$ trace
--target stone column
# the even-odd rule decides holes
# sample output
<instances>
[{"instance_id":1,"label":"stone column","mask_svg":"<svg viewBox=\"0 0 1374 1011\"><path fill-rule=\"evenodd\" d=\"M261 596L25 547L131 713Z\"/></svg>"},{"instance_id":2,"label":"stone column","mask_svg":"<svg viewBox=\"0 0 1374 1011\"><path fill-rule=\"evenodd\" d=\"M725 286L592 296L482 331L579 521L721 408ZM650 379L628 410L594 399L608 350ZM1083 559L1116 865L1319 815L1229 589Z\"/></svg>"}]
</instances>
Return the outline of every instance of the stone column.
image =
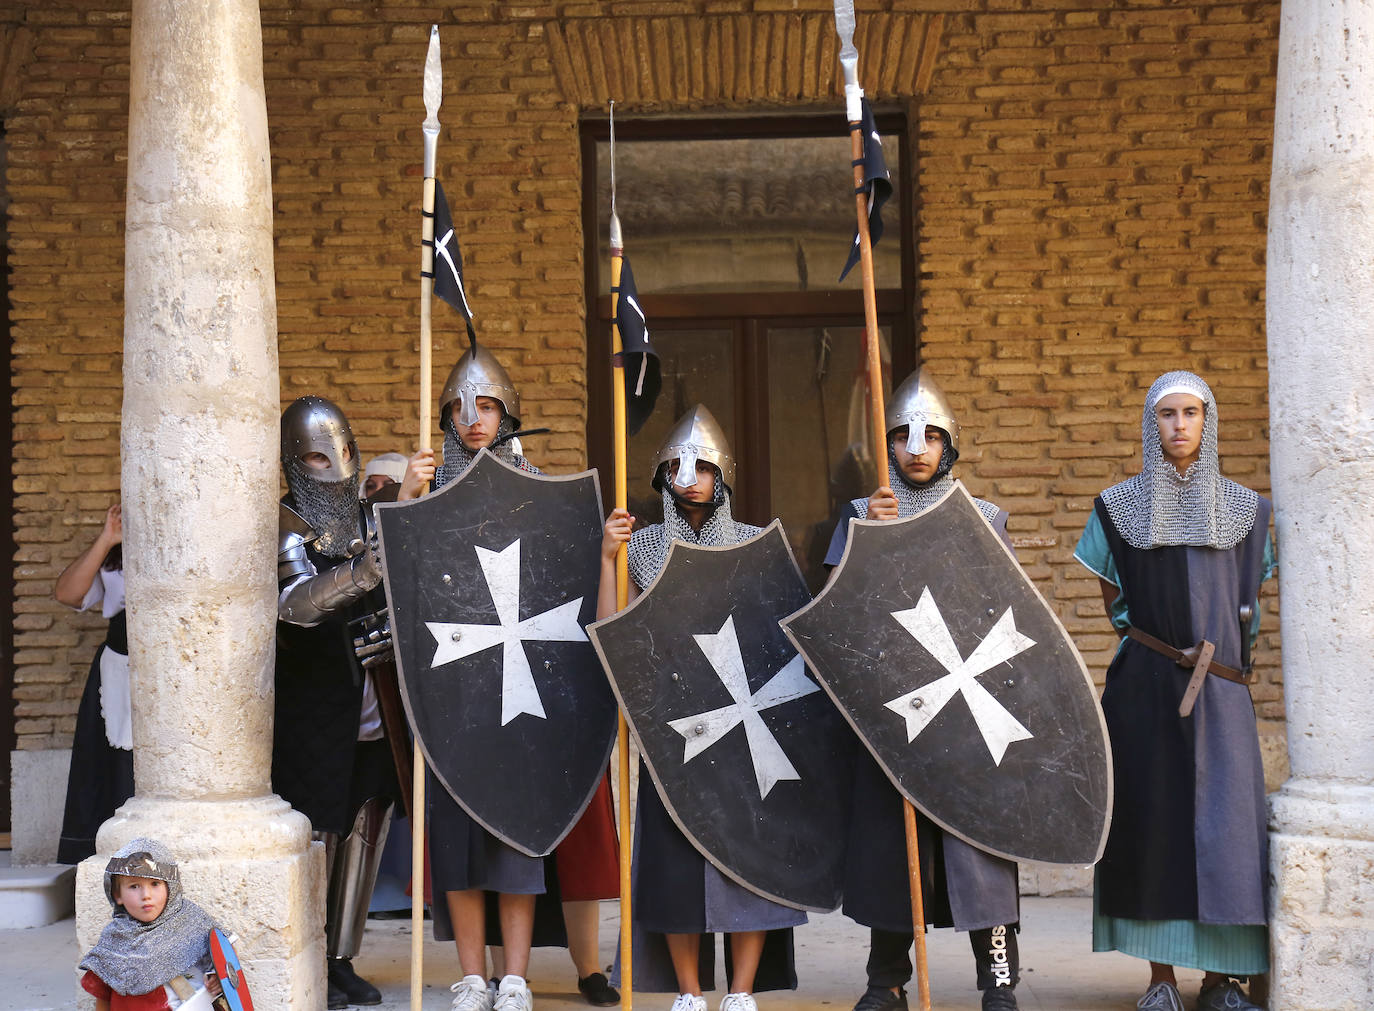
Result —
<instances>
[{"instance_id":1,"label":"stone column","mask_svg":"<svg viewBox=\"0 0 1374 1011\"><path fill-rule=\"evenodd\" d=\"M132 9L126 243L124 390L121 448L136 794L99 832L99 855L81 864L78 875L78 934L83 946L92 943L110 914L100 884L107 855L136 835L156 836L178 856L187 894L239 937L259 1009L322 1008L324 1001L322 847L311 846L309 822L270 792L276 580L279 414L270 165L258 0L134 0Z\"/></svg>"},{"instance_id":2,"label":"stone column","mask_svg":"<svg viewBox=\"0 0 1374 1011\"><path fill-rule=\"evenodd\" d=\"M1271 464L1279 541L1284 687L1292 777L1273 799L1271 826L1273 992L1270 1007L1279 1011L1329 1011L1374 1007L1374 573L1374 512L1369 505L1374 483L1374 5L1368 0L1285 0L1282 9L1270 205L1267 281Z\"/></svg>"}]
</instances>

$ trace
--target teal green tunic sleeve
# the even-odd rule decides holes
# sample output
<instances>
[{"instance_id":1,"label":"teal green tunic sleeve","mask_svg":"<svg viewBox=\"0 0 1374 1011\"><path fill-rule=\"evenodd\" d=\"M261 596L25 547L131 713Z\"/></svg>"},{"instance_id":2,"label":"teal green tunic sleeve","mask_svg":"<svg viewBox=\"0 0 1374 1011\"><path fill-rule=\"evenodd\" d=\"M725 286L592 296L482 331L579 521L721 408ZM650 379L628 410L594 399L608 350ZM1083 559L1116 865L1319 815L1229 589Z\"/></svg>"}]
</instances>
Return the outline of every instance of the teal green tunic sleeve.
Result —
<instances>
[{"instance_id":1,"label":"teal green tunic sleeve","mask_svg":"<svg viewBox=\"0 0 1374 1011\"><path fill-rule=\"evenodd\" d=\"M1267 535L1262 561L1262 569L1261 582L1267 581L1275 574L1277 567L1277 557L1273 542L1272 534ZM1249 626L1250 643L1252 650L1257 642L1261 624L1261 615L1258 597L1253 603L1252 616Z\"/></svg>"},{"instance_id":2,"label":"teal green tunic sleeve","mask_svg":"<svg viewBox=\"0 0 1374 1011\"><path fill-rule=\"evenodd\" d=\"M1120 578L1098 515L1095 508L1090 514L1074 553L1074 558L1100 578L1120 588ZM1109 616L1115 628L1124 632L1130 622L1123 594L1119 593L1112 604Z\"/></svg>"}]
</instances>

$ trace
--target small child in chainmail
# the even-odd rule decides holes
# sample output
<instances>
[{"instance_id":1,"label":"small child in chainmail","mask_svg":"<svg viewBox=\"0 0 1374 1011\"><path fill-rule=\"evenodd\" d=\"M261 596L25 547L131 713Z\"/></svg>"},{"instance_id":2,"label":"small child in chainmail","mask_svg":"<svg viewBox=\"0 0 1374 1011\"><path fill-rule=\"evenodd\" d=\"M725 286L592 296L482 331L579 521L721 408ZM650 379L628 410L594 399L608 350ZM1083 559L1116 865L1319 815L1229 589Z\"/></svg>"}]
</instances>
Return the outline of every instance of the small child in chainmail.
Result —
<instances>
[{"instance_id":1,"label":"small child in chainmail","mask_svg":"<svg viewBox=\"0 0 1374 1011\"><path fill-rule=\"evenodd\" d=\"M176 861L165 846L150 838L136 838L120 849L108 862L104 876L105 891L113 914L95 946L83 958L79 967L86 970L80 985L95 997L98 1011L210 1011L220 990L212 969L209 939L215 924L201 908L183 896Z\"/></svg>"}]
</instances>

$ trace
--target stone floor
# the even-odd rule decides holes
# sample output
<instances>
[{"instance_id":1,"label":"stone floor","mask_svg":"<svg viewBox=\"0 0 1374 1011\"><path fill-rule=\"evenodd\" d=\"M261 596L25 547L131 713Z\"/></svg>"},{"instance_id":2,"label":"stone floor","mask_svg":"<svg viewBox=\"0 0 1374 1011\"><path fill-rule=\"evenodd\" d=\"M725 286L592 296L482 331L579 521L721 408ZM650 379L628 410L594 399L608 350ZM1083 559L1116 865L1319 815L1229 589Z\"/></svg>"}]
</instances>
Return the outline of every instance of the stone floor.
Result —
<instances>
[{"instance_id":1,"label":"stone floor","mask_svg":"<svg viewBox=\"0 0 1374 1011\"><path fill-rule=\"evenodd\" d=\"M1117 953L1093 954L1090 949L1090 899L1029 897L1023 900L1022 982L1017 991L1021 1008L1030 1011L1130 1011L1144 988L1148 971L1144 964ZM761 1010L848 1011L863 987L867 932L837 913L813 917L796 935L800 991L760 995ZM0 1011L40 1011L76 1007L74 966L79 957L72 918L42 928L0 931ZM408 1011L410 920L370 920L363 953L354 964L383 990L382 1011ZM943 1011L977 1011L981 1004L973 983L972 958L966 935L937 930L930 935L929 956L933 1008ZM587 1007L576 993L572 969L562 949L537 949L532 960L531 976L538 1011ZM448 984L456 978L456 958L452 945L427 941L424 950L424 1011L445 1011L449 1006ZM603 956L611 958L618 917L617 904L603 903ZM636 994L635 1004L646 1011L667 1011L672 998L655 994ZM1184 971L1179 978L1190 1007L1201 974ZM714 1010L721 995L718 991L709 1004Z\"/></svg>"}]
</instances>

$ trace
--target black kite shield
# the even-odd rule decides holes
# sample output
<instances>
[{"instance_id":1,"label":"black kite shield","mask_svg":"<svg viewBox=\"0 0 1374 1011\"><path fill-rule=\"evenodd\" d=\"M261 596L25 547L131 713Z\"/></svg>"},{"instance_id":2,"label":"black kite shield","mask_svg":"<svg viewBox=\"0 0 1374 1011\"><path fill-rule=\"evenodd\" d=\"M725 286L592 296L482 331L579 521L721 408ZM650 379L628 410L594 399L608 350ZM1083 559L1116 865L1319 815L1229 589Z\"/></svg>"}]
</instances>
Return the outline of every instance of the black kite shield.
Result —
<instances>
[{"instance_id":1,"label":"black kite shield","mask_svg":"<svg viewBox=\"0 0 1374 1011\"><path fill-rule=\"evenodd\" d=\"M407 715L431 769L457 802L489 832L531 856L548 854L577 821L606 770L616 730L616 704L583 629L595 616L602 515L595 471L562 477L537 476L515 469L482 450L466 471L439 491L417 501L376 506L398 673Z\"/></svg>"},{"instance_id":2,"label":"black kite shield","mask_svg":"<svg viewBox=\"0 0 1374 1011\"><path fill-rule=\"evenodd\" d=\"M1112 778L1105 723L1089 673L1060 622L959 484L924 513L891 522L851 521L845 553L830 583L812 604L782 621L783 628L898 789L935 822L973 845L1010 859L1091 865L1101 856L1110 818Z\"/></svg>"},{"instance_id":3,"label":"black kite shield","mask_svg":"<svg viewBox=\"0 0 1374 1011\"><path fill-rule=\"evenodd\" d=\"M840 903L845 788L854 746L851 733L779 628L778 620L809 601L809 594L777 520L755 538L731 547L697 547L674 542L659 576L629 608L588 628L633 731L650 774L673 820L703 855L728 876L769 899L804 909L830 911Z\"/></svg>"}]
</instances>

